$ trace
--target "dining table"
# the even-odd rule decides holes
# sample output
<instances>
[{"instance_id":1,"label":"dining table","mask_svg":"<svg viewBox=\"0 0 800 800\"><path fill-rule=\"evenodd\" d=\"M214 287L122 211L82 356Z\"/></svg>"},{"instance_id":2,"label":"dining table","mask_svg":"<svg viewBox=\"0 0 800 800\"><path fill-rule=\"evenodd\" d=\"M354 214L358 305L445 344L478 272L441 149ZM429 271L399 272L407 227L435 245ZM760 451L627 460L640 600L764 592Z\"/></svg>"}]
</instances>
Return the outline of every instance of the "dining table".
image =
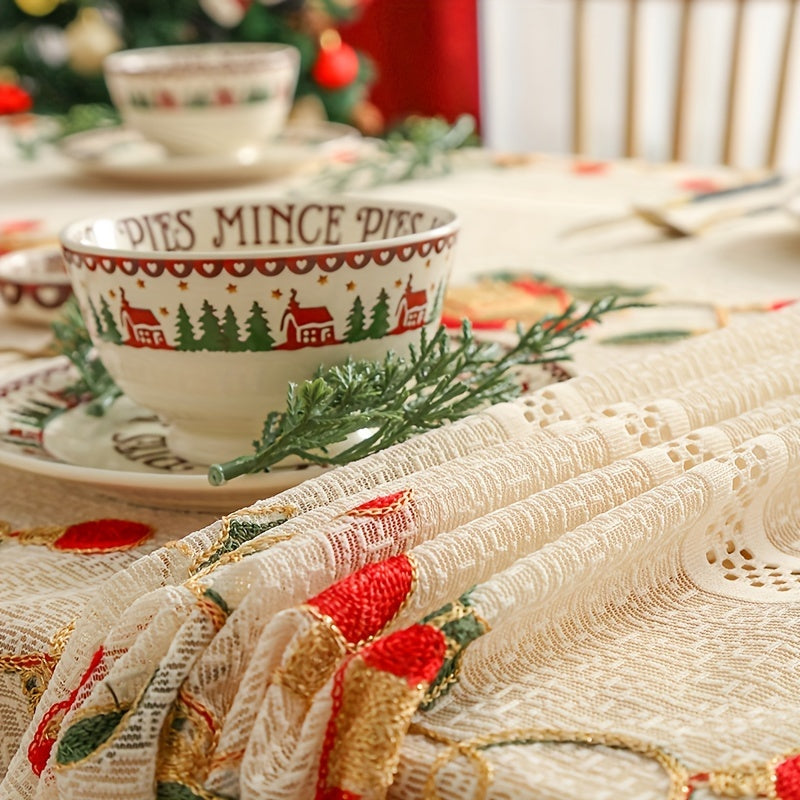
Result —
<instances>
[{"instance_id":1,"label":"dining table","mask_svg":"<svg viewBox=\"0 0 800 800\"><path fill-rule=\"evenodd\" d=\"M400 178L360 180L356 165L386 157L374 140L350 140L345 153L309 156L271 175L228 170L210 158L206 172L159 175L149 168L92 169L55 142L24 150L7 130L0 134L0 250L57 242L60 229L77 219L138 214L193 205L344 193L451 208L461 224L444 308L447 321L470 318L477 334L504 347L551 307L548 296L581 303L611 294L628 302L585 329L566 357L528 369L519 398L345 467L276 470L212 486L201 471L176 475L162 438L114 436L114 417L84 419L59 395L70 369L49 325L18 321L11 305L0 307L0 799L58 798L489 797L573 798L800 797L798 652L800 409L800 312L800 180L770 170L463 148Z\"/></svg>"}]
</instances>

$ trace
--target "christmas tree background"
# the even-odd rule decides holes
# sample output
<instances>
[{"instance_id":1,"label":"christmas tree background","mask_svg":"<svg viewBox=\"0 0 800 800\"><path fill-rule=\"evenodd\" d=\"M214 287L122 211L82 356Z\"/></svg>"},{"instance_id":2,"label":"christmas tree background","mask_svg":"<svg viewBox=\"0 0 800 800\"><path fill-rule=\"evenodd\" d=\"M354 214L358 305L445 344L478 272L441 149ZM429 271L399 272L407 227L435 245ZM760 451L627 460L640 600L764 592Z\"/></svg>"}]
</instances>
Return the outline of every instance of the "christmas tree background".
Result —
<instances>
[{"instance_id":1,"label":"christmas tree background","mask_svg":"<svg viewBox=\"0 0 800 800\"><path fill-rule=\"evenodd\" d=\"M256 41L289 43L301 52L301 69L296 96L305 115L353 124L370 134L379 133L382 123L379 113L366 99L374 71L370 59L347 44L337 30L342 24L356 19L367 0L175 0L0 0L0 83L16 84L32 95L34 112L50 114L82 113L89 128L96 117L114 118L102 73L102 58L116 50L151 46L226 41Z\"/></svg>"}]
</instances>

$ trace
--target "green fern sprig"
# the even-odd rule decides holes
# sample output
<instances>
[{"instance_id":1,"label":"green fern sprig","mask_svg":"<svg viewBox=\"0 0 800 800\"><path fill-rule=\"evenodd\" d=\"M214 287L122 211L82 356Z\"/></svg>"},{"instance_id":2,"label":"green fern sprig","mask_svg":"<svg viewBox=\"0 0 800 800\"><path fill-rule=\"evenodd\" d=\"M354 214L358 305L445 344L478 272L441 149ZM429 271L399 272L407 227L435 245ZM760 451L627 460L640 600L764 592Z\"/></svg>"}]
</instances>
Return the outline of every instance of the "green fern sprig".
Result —
<instances>
[{"instance_id":1,"label":"green fern sprig","mask_svg":"<svg viewBox=\"0 0 800 800\"><path fill-rule=\"evenodd\" d=\"M407 357L390 351L381 361L349 360L341 365L319 369L313 379L289 386L285 411L268 414L260 441L254 442L255 452L209 468L209 482L218 486L239 475L267 470L290 456L313 464L342 465L402 441L411 436L461 418L482 407L514 398L522 391L512 369L519 365L569 359L569 347L584 336L584 327L612 311L632 306L611 297L594 301L581 313L573 303L561 315L544 318L526 330L518 329L518 342L504 353L498 344L477 341L467 320L455 342L443 326L430 338L423 330L419 346L409 348Z\"/></svg>"}]
</instances>

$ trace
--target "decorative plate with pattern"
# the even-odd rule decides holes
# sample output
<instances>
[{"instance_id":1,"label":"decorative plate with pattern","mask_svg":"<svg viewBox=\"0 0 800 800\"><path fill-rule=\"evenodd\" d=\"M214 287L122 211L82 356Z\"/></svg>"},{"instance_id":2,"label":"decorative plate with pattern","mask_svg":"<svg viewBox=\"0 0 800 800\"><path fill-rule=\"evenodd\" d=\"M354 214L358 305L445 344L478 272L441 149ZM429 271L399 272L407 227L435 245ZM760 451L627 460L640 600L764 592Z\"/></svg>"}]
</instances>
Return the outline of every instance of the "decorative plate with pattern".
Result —
<instances>
[{"instance_id":1,"label":"decorative plate with pattern","mask_svg":"<svg viewBox=\"0 0 800 800\"><path fill-rule=\"evenodd\" d=\"M0 384L0 463L19 470L79 485L95 492L129 502L153 507L227 513L284 490L324 471L320 466L305 466L274 469L267 473L244 476L220 487L208 484L205 467L188 461L169 451L165 438L166 427L156 416L136 405L127 397L119 398L103 418L86 414L87 401L72 397L67 390L76 379L76 372L66 359L58 358L21 377Z\"/></svg>"}]
</instances>

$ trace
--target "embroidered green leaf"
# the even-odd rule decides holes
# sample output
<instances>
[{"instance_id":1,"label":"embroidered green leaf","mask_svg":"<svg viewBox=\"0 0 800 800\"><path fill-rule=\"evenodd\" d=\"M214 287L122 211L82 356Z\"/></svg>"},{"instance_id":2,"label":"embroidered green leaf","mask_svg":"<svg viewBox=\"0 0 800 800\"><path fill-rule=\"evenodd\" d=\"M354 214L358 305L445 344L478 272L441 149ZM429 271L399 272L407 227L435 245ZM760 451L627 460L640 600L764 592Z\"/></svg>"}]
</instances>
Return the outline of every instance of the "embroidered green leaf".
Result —
<instances>
[{"instance_id":1,"label":"embroidered green leaf","mask_svg":"<svg viewBox=\"0 0 800 800\"><path fill-rule=\"evenodd\" d=\"M473 641L485 633L487 629L485 623L477 617L471 608L470 591L461 596L457 602L448 604L424 618L421 622L437 628L445 635L447 643L447 653L443 664L429 688L420 706L421 711L429 710L457 679L458 664L466 647Z\"/></svg>"},{"instance_id":2,"label":"embroidered green leaf","mask_svg":"<svg viewBox=\"0 0 800 800\"><path fill-rule=\"evenodd\" d=\"M608 345L629 345L642 344L665 343L681 340L700 333L700 331L685 329L654 329L652 330L644 330L607 337L600 339L600 343Z\"/></svg>"},{"instance_id":3,"label":"embroidered green leaf","mask_svg":"<svg viewBox=\"0 0 800 800\"><path fill-rule=\"evenodd\" d=\"M156 800L203 800L203 797L193 791L186 785L175 782L158 782L157 789Z\"/></svg>"},{"instance_id":4,"label":"embroidered green leaf","mask_svg":"<svg viewBox=\"0 0 800 800\"><path fill-rule=\"evenodd\" d=\"M287 521L288 516L278 515L263 521L255 522L236 518L230 519L227 536L203 564L201 569L215 562L226 553L236 550L240 546L261 534Z\"/></svg>"},{"instance_id":5,"label":"embroidered green leaf","mask_svg":"<svg viewBox=\"0 0 800 800\"><path fill-rule=\"evenodd\" d=\"M230 609L223 597L213 589L208 588L204 591L204 595L217 605L222 610L226 616L230 616Z\"/></svg>"},{"instance_id":6,"label":"embroidered green leaf","mask_svg":"<svg viewBox=\"0 0 800 800\"><path fill-rule=\"evenodd\" d=\"M62 736L57 749L56 760L58 764L71 764L86 758L110 737L128 709L121 708L116 710L81 719L69 727Z\"/></svg>"}]
</instances>

